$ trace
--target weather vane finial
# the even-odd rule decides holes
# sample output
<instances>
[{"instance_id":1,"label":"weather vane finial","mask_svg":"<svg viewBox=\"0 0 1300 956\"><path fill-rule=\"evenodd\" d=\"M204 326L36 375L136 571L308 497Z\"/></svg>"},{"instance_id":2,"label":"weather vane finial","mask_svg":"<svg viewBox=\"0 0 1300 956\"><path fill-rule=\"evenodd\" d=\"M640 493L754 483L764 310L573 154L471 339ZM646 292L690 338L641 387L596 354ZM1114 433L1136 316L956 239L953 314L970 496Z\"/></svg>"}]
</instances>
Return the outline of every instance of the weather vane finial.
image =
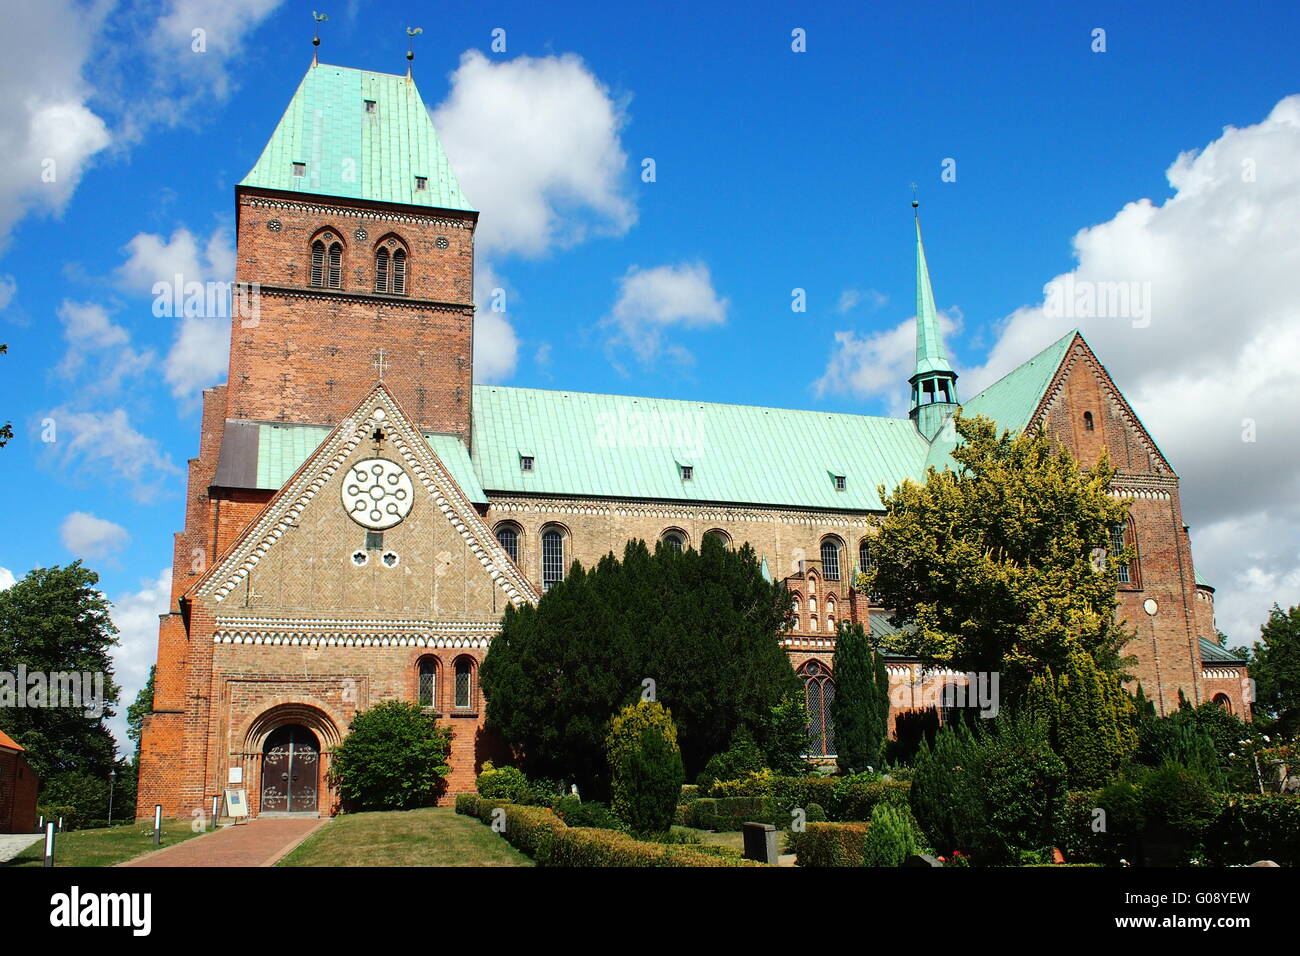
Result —
<instances>
[{"instance_id":1,"label":"weather vane finial","mask_svg":"<svg viewBox=\"0 0 1300 956\"><path fill-rule=\"evenodd\" d=\"M410 76L411 70L410 62L414 60L413 43L413 38L423 33L422 27L407 27L406 32L408 39L408 50L405 57L408 61L408 77Z\"/></svg>"},{"instance_id":2,"label":"weather vane finial","mask_svg":"<svg viewBox=\"0 0 1300 956\"><path fill-rule=\"evenodd\" d=\"M912 202L911 204L915 211L919 206L919 200L917 197L917 184L914 182L910 184L913 194Z\"/></svg>"},{"instance_id":3,"label":"weather vane finial","mask_svg":"<svg viewBox=\"0 0 1300 956\"><path fill-rule=\"evenodd\" d=\"M312 15L316 25L313 40L313 64L317 63L317 51L320 44L320 38L319 31L321 22L328 20L328 16L324 13L320 13L316 11L312 11Z\"/></svg>"}]
</instances>

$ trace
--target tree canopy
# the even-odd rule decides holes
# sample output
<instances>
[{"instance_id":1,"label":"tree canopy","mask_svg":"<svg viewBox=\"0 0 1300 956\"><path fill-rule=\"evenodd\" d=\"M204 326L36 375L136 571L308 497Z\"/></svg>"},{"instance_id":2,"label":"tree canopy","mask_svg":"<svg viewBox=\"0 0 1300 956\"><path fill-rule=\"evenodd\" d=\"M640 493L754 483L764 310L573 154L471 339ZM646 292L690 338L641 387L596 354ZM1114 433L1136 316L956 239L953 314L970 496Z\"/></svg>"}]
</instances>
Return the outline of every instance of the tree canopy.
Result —
<instances>
[{"instance_id":1,"label":"tree canopy","mask_svg":"<svg viewBox=\"0 0 1300 956\"><path fill-rule=\"evenodd\" d=\"M924 484L905 480L892 494L880 489L886 512L873 545L874 567L861 574L857 584L894 610L893 622L902 630L887 643L887 650L918 656L927 664L965 671L1001 671L1003 691L1014 698L1023 693L1033 675L1046 667L1062 672L1073 652L1089 653L1103 669L1114 671L1121 667L1120 650L1131 635L1115 618L1118 565L1133 555L1110 551L1112 530L1126 520L1128 504L1108 493L1113 470L1104 454L1093 469L1085 469L1041 428L1021 433L1000 433L988 419L957 417L954 423L960 442L952 454L958 469L929 469Z\"/></svg>"},{"instance_id":2,"label":"tree canopy","mask_svg":"<svg viewBox=\"0 0 1300 956\"><path fill-rule=\"evenodd\" d=\"M700 549L680 552L661 543L652 554L642 540L627 543L621 561L610 552L588 571L575 561L566 579L550 588L537 605L507 608L501 633L492 641L482 667L482 688L487 701L487 725L516 750L529 774L574 780L597 793L606 793L609 785L604 746L612 715L640 699L657 700L672 710L685 769L692 780L710 757L723 750L739 726L748 726L764 751L782 746L781 706L802 692L778 637L789 621L789 598L783 585L766 579L750 546L734 550L708 536Z\"/></svg>"},{"instance_id":3,"label":"tree canopy","mask_svg":"<svg viewBox=\"0 0 1300 956\"><path fill-rule=\"evenodd\" d=\"M26 694L29 687L16 686L20 669L29 676L40 674L48 684L51 674L102 674L103 711L87 714L88 706L0 706L0 728L27 749L26 758L42 779L63 771L77 770L105 780L115 761L115 743L105 721L113 716L119 688L113 682L110 649L117 644L117 629L109 616L110 601L97 589L98 575L77 561L65 567L37 568L0 593L0 671L6 672L0 690L7 694Z\"/></svg>"},{"instance_id":4,"label":"tree canopy","mask_svg":"<svg viewBox=\"0 0 1300 956\"><path fill-rule=\"evenodd\" d=\"M1249 672L1255 683L1255 708L1265 716L1278 721L1286 733L1300 732L1300 605L1284 611L1276 603L1270 612L1269 619L1261 629L1261 639L1251 653Z\"/></svg>"}]
</instances>

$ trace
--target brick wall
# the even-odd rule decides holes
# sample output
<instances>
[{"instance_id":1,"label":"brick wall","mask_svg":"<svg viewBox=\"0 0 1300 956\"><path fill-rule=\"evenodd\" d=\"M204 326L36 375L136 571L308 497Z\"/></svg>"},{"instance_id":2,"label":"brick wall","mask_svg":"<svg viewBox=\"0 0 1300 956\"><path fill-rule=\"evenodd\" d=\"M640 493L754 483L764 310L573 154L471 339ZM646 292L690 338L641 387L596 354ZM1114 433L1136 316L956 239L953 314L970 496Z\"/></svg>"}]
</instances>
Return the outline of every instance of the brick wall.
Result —
<instances>
[{"instance_id":1,"label":"brick wall","mask_svg":"<svg viewBox=\"0 0 1300 956\"><path fill-rule=\"evenodd\" d=\"M30 833L35 831L37 822L37 803L39 787L39 779L21 754L7 749L0 749L0 833Z\"/></svg>"}]
</instances>

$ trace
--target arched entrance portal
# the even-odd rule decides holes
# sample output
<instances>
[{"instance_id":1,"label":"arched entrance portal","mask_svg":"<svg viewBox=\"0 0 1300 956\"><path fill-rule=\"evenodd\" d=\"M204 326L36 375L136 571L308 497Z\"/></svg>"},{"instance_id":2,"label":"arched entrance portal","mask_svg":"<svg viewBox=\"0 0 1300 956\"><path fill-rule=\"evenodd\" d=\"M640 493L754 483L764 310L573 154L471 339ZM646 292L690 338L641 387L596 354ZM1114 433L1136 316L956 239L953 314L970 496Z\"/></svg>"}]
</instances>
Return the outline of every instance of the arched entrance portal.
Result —
<instances>
[{"instance_id":1,"label":"arched entrance portal","mask_svg":"<svg viewBox=\"0 0 1300 956\"><path fill-rule=\"evenodd\" d=\"M318 808L318 789L320 773L320 743L313 732L298 724L288 724L275 729L267 738L263 748L261 801L260 806L261 812L316 812Z\"/></svg>"}]
</instances>

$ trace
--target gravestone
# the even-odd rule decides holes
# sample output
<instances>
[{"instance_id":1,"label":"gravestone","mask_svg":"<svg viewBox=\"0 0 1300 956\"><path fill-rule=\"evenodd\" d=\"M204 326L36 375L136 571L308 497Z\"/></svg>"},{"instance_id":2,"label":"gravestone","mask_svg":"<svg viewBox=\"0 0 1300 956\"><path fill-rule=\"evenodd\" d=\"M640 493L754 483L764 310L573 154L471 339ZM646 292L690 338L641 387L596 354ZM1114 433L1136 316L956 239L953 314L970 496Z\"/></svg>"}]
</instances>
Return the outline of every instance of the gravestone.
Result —
<instances>
[{"instance_id":1,"label":"gravestone","mask_svg":"<svg viewBox=\"0 0 1300 956\"><path fill-rule=\"evenodd\" d=\"M773 825L746 821L743 825L743 854L744 858L774 865L778 863L778 856L776 830Z\"/></svg>"}]
</instances>

